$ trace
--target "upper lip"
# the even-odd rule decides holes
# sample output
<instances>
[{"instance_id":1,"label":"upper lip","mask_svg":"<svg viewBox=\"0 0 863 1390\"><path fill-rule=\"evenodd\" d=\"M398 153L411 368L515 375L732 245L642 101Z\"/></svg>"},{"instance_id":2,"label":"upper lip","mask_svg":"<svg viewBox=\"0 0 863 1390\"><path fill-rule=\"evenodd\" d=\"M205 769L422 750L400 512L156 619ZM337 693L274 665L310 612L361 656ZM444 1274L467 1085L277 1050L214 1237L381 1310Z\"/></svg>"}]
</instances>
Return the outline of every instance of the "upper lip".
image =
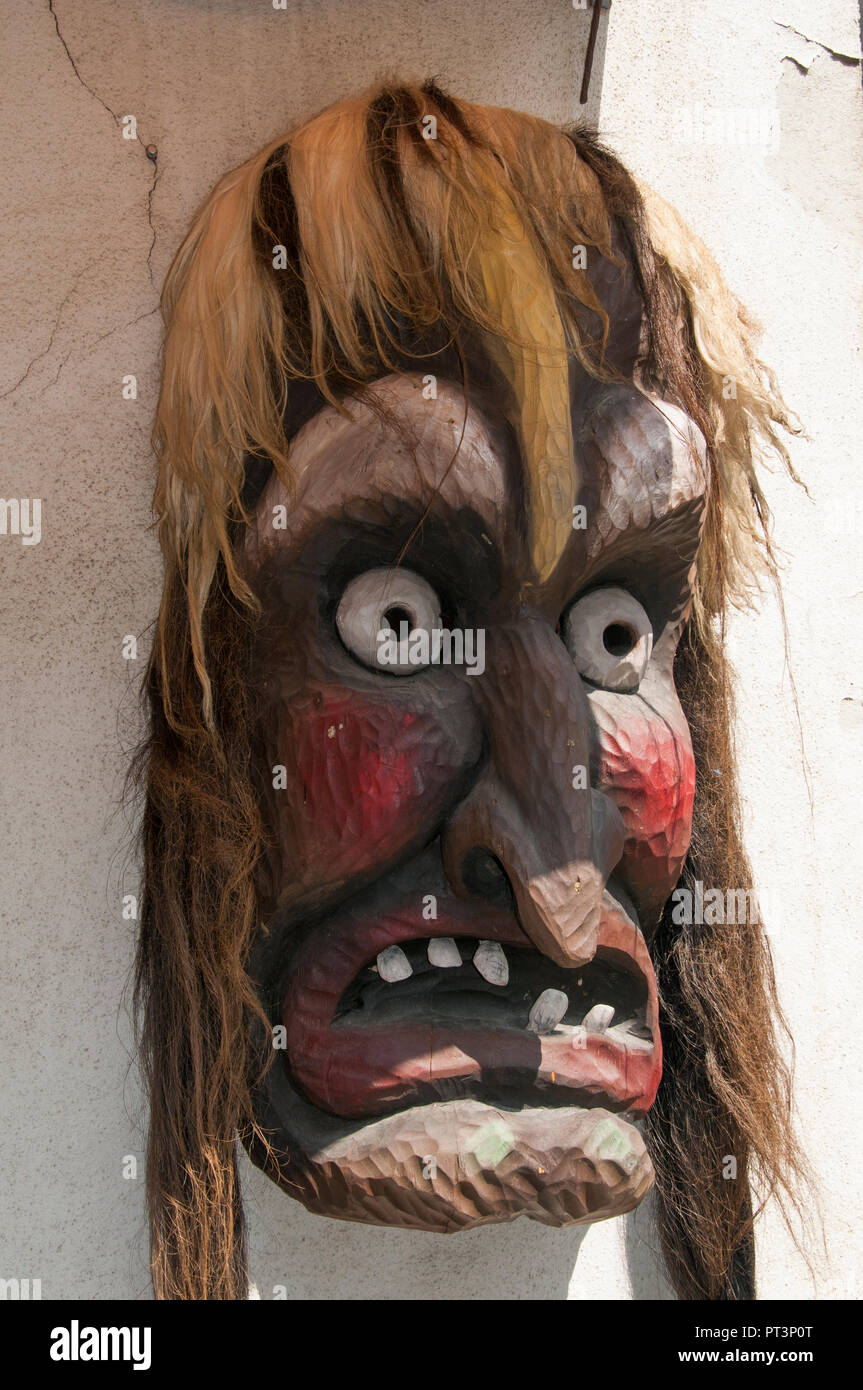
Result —
<instances>
[{"instance_id":1,"label":"upper lip","mask_svg":"<svg viewBox=\"0 0 863 1390\"><path fill-rule=\"evenodd\" d=\"M618 1037L600 1032L579 1040L577 1051L564 1031L540 1037L521 1026L492 1027L470 1022L445 1024L422 1018L356 1026L343 1014L333 1027L345 990L384 948L424 937L472 937L529 949L533 944L510 911L456 897L439 903L437 920L424 921L415 904L358 919L351 914L337 915L310 932L293 960L282 1013L287 1032L287 1054L292 1074L314 1103L339 1115L377 1114L440 1096L443 1082L465 1076L478 1086L491 1082L564 1089L575 1103L600 1103L642 1114L654 1100L661 1067L656 979L642 934L614 898L605 893L596 955L638 979L646 997L645 1019L653 1045L627 1048Z\"/></svg>"}]
</instances>

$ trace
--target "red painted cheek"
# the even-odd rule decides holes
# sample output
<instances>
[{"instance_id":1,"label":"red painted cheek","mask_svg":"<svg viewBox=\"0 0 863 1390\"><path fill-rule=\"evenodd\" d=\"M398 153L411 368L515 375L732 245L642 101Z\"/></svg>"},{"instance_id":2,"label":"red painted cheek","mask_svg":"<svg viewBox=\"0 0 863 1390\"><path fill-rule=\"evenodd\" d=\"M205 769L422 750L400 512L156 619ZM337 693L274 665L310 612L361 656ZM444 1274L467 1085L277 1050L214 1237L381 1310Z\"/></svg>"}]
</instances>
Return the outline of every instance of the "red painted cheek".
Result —
<instances>
[{"instance_id":1,"label":"red painted cheek","mask_svg":"<svg viewBox=\"0 0 863 1390\"><path fill-rule=\"evenodd\" d=\"M453 782L465 756L433 717L385 704L368 702L354 696L341 696L292 710L278 741L279 759L287 768L288 786L283 792L290 854L306 884L321 885L350 877L385 863L434 824L446 804Z\"/></svg>"},{"instance_id":2,"label":"red painted cheek","mask_svg":"<svg viewBox=\"0 0 863 1390\"><path fill-rule=\"evenodd\" d=\"M676 882L690 842L696 769L689 736L685 731L673 732L664 720L634 713L629 719L601 730L600 784L620 809L627 835L624 853L625 876L635 893L640 893L653 906L661 906Z\"/></svg>"}]
</instances>

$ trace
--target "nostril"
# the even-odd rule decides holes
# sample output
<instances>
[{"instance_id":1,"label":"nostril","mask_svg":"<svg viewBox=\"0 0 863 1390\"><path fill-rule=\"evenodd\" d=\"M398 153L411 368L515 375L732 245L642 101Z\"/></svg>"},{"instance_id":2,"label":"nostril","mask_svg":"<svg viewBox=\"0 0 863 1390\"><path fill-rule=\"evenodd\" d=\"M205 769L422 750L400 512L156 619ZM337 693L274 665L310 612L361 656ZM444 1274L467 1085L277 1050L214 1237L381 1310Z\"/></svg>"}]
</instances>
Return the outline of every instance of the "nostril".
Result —
<instances>
[{"instance_id":1,"label":"nostril","mask_svg":"<svg viewBox=\"0 0 863 1390\"><path fill-rule=\"evenodd\" d=\"M464 861L462 868L462 879L467 890L475 895L496 901L511 900L512 896L509 879L500 861L490 852L484 849L478 848L469 852Z\"/></svg>"}]
</instances>

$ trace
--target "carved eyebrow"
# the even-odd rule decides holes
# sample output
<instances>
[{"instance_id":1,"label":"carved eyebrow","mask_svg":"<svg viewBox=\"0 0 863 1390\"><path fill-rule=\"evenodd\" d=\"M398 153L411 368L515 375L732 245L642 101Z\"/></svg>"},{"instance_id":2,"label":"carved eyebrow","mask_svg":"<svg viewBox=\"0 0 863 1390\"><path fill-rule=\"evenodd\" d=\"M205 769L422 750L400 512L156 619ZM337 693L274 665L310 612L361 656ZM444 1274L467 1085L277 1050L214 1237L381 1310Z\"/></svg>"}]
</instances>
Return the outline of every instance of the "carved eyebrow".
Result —
<instances>
[{"instance_id":1,"label":"carved eyebrow","mask_svg":"<svg viewBox=\"0 0 863 1390\"><path fill-rule=\"evenodd\" d=\"M488 545L500 548L504 541L507 529L506 508L463 487L456 498L450 497L413 471L407 476L394 469L385 477L378 476L364 485L362 476L354 489L294 501L282 490L264 493L251 520L250 529L266 547L278 541L280 533L269 535L273 506L284 505L287 510L287 529L290 533L292 516L299 524L298 541L305 543L318 530L340 520L359 529L365 525L372 529L390 526L400 545L412 550L414 543L421 543L424 524L446 518L450 525L459 526L461 515L469 511L483 520ZM410 528L403 534L401 525L393 526L395 512L410 518ZM488 514L493 506L497 516Z\"/></svg>"},{"instance_id":2,"label":"carved eyebrow","mask_svg":"<svg viewBox=\"0 0 863 1390\"><path fill-rule=\"evenodd\" d=\"M518 491L514 492L508 460L497 451L493 440L487 440L475 458L476 442L456 434L457 450L449 433L421 441L421 458L399 437L371 437L361 428L355 435L341 426L332 440L315 440L314 447L298 471L298 491L293 496L274 474L258 501L251 527L265 547L279 540L279 534L272 535L268 526L274 504L287 507L287 533L293 531L292 518L300 535L340 515L386 521L395 498L416 508L416 526L420 527L426 518L469 507L486 517L485 526L495 544L501 545L510 527L508 513L518 502ZM325 488L316 484L315 473L326 468L328 472ZM473 466L470 478L466 477L459 463L470 458ZM490 467L491 459L500 470L500 480L495 488Z\"/></svg>"},{"instance_id":3,"label":"carved eyebrow","mask_svg":"<svg viewBox=\"0 0 863 1390\"><path fill-rule=\"evenodd\" d=\"M696 491L690 496L670 504L661 510L655 510L643 523L631 515L628 522L621 527L615 527L613 535L601 538L598 545L592 549L591 559L615 553L619 549L650 547L680 539L694 551L698 545L701 519L706 503L706 494L702 491Z\"/></svg>"},{"instance_id":4,"label":"carved eyebrow","mask_svg":"<svg viewBox=\"0 0 863 1390\"><path fill-rule=\"evenodd\" d=\"M282 593L285 585L298 578L314 587L326 612L333 612L348 582L368 569L404 567L421 575L439 595L449 618L490 603L501 586L504 564L502 548L490 538L484 519L468 506L451 508L445 513L435 511L423 519L422 506L411 498L390 494L361 500L361 506L348 512L319 513L297 546L268 545L250 557L250 577L262 592ZM404 553L405 542L412 538L409 549Z\"/></svg>"},{"instance_id":5,"label":"carved eyebrow","mask_svg":"<svg viewBox=\"0 0 863 1390\"><path fill-rule=\"evenodd\" d=\"M631 525L617 532L613 540L599 550L581 581L581 590L614 582L634 590L655 622L663 615L672 615L684 605L690 594L689 575L698 553L706 497L699 493L649 521L645 526Z\"/></svg>"}]
</instances>

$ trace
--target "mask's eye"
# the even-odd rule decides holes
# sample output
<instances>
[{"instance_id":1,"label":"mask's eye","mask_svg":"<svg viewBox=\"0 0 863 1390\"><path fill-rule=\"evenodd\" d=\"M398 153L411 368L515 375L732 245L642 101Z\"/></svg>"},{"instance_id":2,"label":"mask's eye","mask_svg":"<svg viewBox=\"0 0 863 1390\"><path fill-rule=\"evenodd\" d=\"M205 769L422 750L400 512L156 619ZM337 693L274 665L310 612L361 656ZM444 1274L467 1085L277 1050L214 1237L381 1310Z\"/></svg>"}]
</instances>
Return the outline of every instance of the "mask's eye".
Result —
<instances>
[{"instance_id":1,"label":"mask's eye","mask_svg":"<svg viewBox=\"0 0 863 1390\"><path fill-rule=\"evenodd\" d=\"M379 568L364 572L352 580L343 591L336 615L336 624L342 640L351 653L367 666L396 675L412 675L428 663L430 639L425 643L424 653L417 643L411 644L409 636L415 629L429 633L442 627L440 614L441 604L433 589L417 573L401 568ZM407 635L407 642L398 640Z\"/></svg>"},{"instance_id":2,"label":"mask's eye","mask_svg":"<svg viewBox=\"0 0 863 1390\"><path fill-rule=\"evenodd\" d=\"M626 693L637 689L651 656L653 640L652 625L643 607L630 593L620 588L610 587L591 591L572 605L563 618L562 635L579 673L592 683L606 689Z\"/></svg>"}]
</instances>

